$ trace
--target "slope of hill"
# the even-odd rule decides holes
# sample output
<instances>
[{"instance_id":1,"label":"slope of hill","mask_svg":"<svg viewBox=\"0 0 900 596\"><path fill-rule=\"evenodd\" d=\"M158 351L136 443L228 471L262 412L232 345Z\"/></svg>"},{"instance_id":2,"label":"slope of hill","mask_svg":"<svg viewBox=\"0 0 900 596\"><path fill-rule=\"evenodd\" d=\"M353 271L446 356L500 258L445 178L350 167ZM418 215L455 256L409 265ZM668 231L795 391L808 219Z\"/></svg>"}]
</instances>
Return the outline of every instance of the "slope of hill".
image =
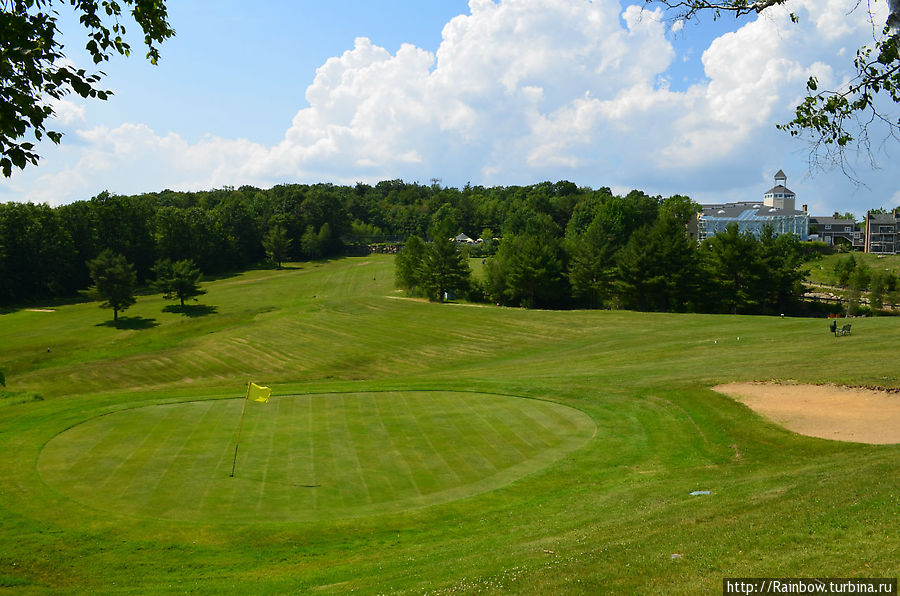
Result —
<instances>
[{"instance_id":1,"label":"slope of hill","mask_svg":"<svg viewBox=\"0 0 900 596\"><path fill-rule=\"evenodd\" d=\"M0 362L8 383L0 403L0 537L0 585L25 593L309 593L531 593L658 592L686 594L719 592L723 577L897 576L900 446L844 443L796 435L709 388L725 382L770 380L900 387L896 358L900 318L857 319L851 336L834 338L824 320L737 316L648 314L608 311L535 311L408 300L394 291L392 257L371 256L248 272L204 284L209 294L185 313L173 312L159 296L143 296L114 327L94 302L0 314ZM273 388L272 403L249 405L236 478L228 478L243 389L249 379Z\"/></svg>"}]
</instances>

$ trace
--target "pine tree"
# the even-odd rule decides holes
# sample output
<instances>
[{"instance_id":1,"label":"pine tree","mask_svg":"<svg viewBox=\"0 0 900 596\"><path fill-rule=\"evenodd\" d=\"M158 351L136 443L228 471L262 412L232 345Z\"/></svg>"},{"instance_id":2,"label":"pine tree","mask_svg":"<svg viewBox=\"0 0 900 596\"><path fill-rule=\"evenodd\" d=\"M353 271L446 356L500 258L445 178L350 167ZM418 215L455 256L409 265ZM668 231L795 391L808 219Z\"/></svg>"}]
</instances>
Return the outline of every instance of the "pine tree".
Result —
<instances>
[{"instance_id":1,"label":"pine tree","mask_svg":"<svg viewBox=\"0 0 900 596\"><path fill-rule=\"evenodd\" d=\"M100 306L104 308L112 308L114 312L114 321L118 321L118 313L125 310L136 302L134 291L136 283L136 274L132 265L128 263L125 257L106 248L96 259L87 262L87 266L94 283L89 293L99 299L104 301Z\"/></svg>"},{"instance_id":2,"label":"pine tree","mask_svg":"<svg viewBox=\"0 0 900 596\"><path fill-rule=\"evenodd\" d=\"M584 233L576 236L568 241L569 264L567 275L575 297L587 298L590 308L597 308L602 300L610 295L616 267L615 258L615 248L600 225L595 223L590 225Z\"/></svg>"},{"instance_id":3,"label":"pine tree","mask_svg":"<svg viewBox=\"0 0 900 596\"><path fill-rule=\"evenodd\" d=\"M759 269L752 264L756 262L759 242L748 232L741 233L736 223L727 225L726 230L708 238L701 247L701 257L705 276L710 288L707 298L712 308L734 314L751 310L758 303L755 291L757 284L755 277Z\"/></svg>"},{"instance_id":4,"label":"pine tree","mask_svg":"<svg viewBox=\"0 0 900 596\"><path fill-rule=\"evenodd\" d=\"M654 224L633 234L626 245L619 253L617 261L618 280L616 286L624 303L637 306L641 310L651 310L667 312L681 310L693 300L693 291L697 273L696 250L684 230L684 226L673 214L663 213Z\"/></svg>"},{"instance_id":5,"label":"pine tree","mask_svg":"<svg viewBox=\"0 0 900 596\"><path fill-rule=\"evenodd\" d=\"M518 302L530 308L540 305L550 305L559 300L564 290L563 267L560 242L557 238L528 234L524 234L504 240L498 253L498 257L505 266L503 273L506 285L505 295L513 303Z\"/></svg>"},{"instance_id":6,"label":"pine tree","mask_svg":"<svg viewBox=\"0 0 900 596\"><path fill-rule=\"evenodd\" d=\"M175 262L165 259L157 262L153 269L156 274L157 278L154 284L157 290L163 292L165 299L178 299L183 310L186 300L207 293L199 288L202 275L200 269L196 267L192 260L182 260Z\"/></svg>"},{"instance_id":7,"label":"pine tree","mask_svg":"<svg viewBox=\"0 0 900 596\"><path fill-rule=\"evenodd\" d=\"M420 275L423 288L430 300L437 301L443 301L445 296L450 292L465 292L469 287L471 273L465 255L458 248L452 239L436 238L427 246L423 256Z\"/></svg>"}]
</instances>

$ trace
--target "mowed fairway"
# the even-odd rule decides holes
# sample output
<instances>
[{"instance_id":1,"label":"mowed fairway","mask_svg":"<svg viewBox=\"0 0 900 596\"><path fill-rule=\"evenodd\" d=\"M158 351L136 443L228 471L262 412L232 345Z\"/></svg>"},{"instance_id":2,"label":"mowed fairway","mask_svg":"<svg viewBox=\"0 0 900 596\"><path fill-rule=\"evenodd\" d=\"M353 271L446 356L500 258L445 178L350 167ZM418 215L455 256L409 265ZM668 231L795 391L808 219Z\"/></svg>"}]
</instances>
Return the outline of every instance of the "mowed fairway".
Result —
<instances>
[{"instance_id":1,"label":"mowed fairway","mask_svg":"<svg viewBox=\"0 0 900 596\"><path fill-rule=\"evenodd\" d=\"M900 388L900 318L854 319L852 336L834 338L826 320L596 311L549 312L408 300L394 290L392 257L372 256L251 271L205 283L208 293L185 314L171 311L159 295L141 296L115 326L96 303L33 306L0 313L0 365L8 380L0 402L0 589L20 594L516 593L521 594L614 593L721 594L723 577L896 577L900 571L900 446L845 443L797 435L710 388L723 383L772 380ZM274 389L269 404L248 403L234 478L229 477L244 391L249 379Z\"/></svg>"},{"instance_id":2,"label":"mowed fairway","mask_svg":"<svg viewBox=\"0 0 900 596\"><path fill-rule=\"evenodd\" d=\"M44 447L37 467L48 485L82 503L114 513L188 521L248 523L342 517L402 510L459 498L499 487L538 469L585 443L596 429L591 418L577 410L549 402L492 395L444 392L386 392L279 397L264 405L251 403L236 461L233 452L235 428L240 415L242 400L213 400L137 408L92 419L59 434Z\"/></svg>"}]
</instances>

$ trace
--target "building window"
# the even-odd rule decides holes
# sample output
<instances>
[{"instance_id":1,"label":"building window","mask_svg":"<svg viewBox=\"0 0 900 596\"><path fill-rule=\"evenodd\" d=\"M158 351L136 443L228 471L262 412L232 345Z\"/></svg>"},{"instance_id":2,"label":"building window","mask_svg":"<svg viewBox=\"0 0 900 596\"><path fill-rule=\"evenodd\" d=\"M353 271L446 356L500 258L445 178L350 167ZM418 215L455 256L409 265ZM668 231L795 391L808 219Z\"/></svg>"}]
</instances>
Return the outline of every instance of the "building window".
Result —
<instances>
[{"instance_id":1,"label":"building window","mask_svg":"<svg viewBox=\"0 0 900 596\"><path fill-rule=\"evenodd\" d=\"M825 225L825 230L831 230L832 225Z\"/></svg>"}]
</instances>

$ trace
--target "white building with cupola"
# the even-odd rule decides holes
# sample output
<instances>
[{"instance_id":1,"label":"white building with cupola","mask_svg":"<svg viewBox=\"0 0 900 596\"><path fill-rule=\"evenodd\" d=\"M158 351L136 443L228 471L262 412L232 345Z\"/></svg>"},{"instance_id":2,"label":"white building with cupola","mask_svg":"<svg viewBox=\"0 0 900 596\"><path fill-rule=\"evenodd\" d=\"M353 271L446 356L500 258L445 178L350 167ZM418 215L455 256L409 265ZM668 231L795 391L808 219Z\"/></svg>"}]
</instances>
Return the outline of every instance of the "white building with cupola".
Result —
<instances>
[{"instance_id":1,"label":"white building with cupola","mask_svg":"<svg viewBox=\"0 0 900 596\"><path fill-rule=\"evenodd\" d=\"M696 227L696 236L698 242L725 230L731 224L737 224L739 232L748 232L759 237L765 226L770 225L775 235L793 234L802 241L808 240L809 228L809 216L805 204L800 211L796 209L796 194L787 187L787 175L780 169L774 176L775 185L763 194L762 201L754 201L701 205L702 211L697 214Z\"/></svg>"}]
</instances>

